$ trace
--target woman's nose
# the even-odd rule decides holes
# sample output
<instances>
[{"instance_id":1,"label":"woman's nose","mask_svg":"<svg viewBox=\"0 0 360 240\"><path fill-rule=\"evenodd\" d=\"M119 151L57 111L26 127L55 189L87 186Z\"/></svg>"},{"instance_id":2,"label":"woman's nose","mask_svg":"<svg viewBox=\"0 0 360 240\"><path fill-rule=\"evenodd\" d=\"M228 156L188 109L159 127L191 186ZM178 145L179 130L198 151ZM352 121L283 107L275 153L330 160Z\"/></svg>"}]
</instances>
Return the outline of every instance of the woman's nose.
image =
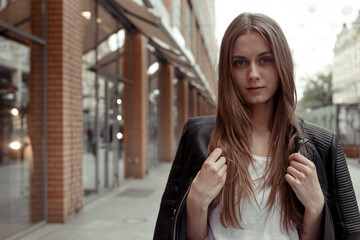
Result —
<instances>
[{"instance_id":1,"label":"woman's nose","mask_svg":"<svg viewBox=\"0 0 360 240\"><path fill-rule=\"evenodd\" d=\"M257 64L252 63L251 65L250 63L249 76L249 80L258 80L259 78L259 71L258 66L255 65Z\"/></svg>"}]
</instances>

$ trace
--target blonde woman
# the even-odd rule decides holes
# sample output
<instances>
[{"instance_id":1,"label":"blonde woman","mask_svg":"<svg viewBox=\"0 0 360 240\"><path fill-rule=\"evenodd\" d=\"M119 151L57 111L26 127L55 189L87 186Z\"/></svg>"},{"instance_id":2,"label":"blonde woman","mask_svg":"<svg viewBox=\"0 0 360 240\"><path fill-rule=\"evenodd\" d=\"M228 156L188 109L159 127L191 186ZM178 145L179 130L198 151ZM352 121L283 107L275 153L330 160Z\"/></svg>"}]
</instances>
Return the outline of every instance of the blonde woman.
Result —
<instances>
[{"instance_id":1,"label":"blonde woman","mask_svg":"<svg viewBox=\"0 0 360 240\"><path fill-rule=\"evenodd\" d=\"M155 230L154 239L319 239L360 239L360 217L358 208L343 152L337 136L328 130L301 120L295 113L296 99L293 64L289 46L279 25L272 19L262 14L243 13L234 19L224 34L221 45L219 63L218 100L216 116L193 118L185 125L183 133L162 200Z\"/></svg>"}]
</instances>

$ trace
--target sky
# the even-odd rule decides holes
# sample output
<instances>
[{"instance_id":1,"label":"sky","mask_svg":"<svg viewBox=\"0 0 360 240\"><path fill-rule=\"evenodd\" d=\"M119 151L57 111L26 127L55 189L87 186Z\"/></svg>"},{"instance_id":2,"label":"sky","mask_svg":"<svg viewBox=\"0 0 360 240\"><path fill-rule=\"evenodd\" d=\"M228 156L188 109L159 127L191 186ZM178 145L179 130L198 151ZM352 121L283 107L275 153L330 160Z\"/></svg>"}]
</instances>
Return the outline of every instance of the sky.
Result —
<instances>
[{"instance_id":1,"label":"sky","mask_svg":"<svg viewBox=\"0 0 360 240\"><path fill-rule=\"evenodd\" d=\"M360 9L360 0L265 0L215 0L215 7L216 23L215 21L216 36L219 46L223 35L227 27L236 16L243 12L254 12L263 13L269 16L279 23L280 27L282 28L291 48L295 65L295 78L298 95L298 99L301 99L303 90L308 79L319 73L328 73L331 69L333 61L333 51L337 37L346 22L348 29L357 17Z\"/></svg>"}]
</instances>

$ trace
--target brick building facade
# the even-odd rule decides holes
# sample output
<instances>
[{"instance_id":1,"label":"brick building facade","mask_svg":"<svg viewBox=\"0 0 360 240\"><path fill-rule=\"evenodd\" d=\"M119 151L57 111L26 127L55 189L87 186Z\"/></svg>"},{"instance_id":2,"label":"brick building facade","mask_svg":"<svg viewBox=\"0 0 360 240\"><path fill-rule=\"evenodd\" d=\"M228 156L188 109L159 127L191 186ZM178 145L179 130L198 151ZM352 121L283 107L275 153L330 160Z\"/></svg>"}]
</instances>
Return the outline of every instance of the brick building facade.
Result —
<instances>
[{"instance_id":1,"label":"brick building facade","mask_svg":"<svg viewBox=\"0 0 360 240\"><path fill-rule=\"evenodd\" d=\"M215 91L216 84L215 71L217 48L215 37L214 22L214 0L199 1L189 0L138 1L126 0L53 0L18 0L14 1L0 0L0 99L0 172L1 202L0 239L15 239L45 222L64 223L80 214L87 201L121 185L125 178L142 178L160 162L172 162L183 126L189 117L215 113Z\"/></svg>"}]
</instances>

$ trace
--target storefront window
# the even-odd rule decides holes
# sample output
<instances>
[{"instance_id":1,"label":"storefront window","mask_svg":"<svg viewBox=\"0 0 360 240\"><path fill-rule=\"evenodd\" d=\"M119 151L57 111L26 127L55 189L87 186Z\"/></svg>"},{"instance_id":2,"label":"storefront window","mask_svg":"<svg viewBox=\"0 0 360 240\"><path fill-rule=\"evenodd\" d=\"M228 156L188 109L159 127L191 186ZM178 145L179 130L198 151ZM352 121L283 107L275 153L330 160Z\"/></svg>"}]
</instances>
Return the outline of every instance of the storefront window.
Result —
<instances>
[{"instance_id":1,"label":"storefront window","mask_svg":"<svg viewBox=\"0 0 360 240\"><path fill-rule=\"evenodd\" d=\"M179 107L178 98L178 83L179 81L175 76L172 83L173 85L174 98L173 96L173 106L174 124L174 136L173 147L174 151L173 153L174 155L178 146L178 141L179 143L180 136L178 136L178 127L182 127L183 126L178 126L178 105Z\"/></svg>"},{"instance_id":2,"label":"storefront window","mask_svg":"<svg viewBox=\"0 0 360 240\"><path fill-rule=\"evenodd\" d=\"M192 10L189 1L187 1L186 4L185 14L186 26L186 45L188 49L191 49L191 43L192 35L191 37L192 29Z\"/></svg>"},{"instance_id":3,"label":"storefront window","mask_svg":"<svg viewBox=\"0 0 360 240\"><path fill-rule=\"evenodd\" d=\"M110 14L103 5L92 0L83 0L83 26L84 30L83 45L83 96L84 128L83 132L84 136L84 150L83 159L84 167L83 175L85 191L85 195L89 196L93 193L100 193L106 189L115 187L119 185L124 171L122 158L123 156L123 133L122 104L123 106L122 97L123 86L122 79L123 65L122 54L124 50L125 30L122 26L119 21Z\"/></svg>"},{"instance_id":4,"label":"storefront window","mask_svg":"<svg viewBox=\"0 0 360 240\"><path fill-rule=\"evenodd\" d=\"M182 13L181 2L180 0L173 0L172 3L172 20L173 26L178 28L178 30L181 30L181 17Z\"/></svg>"},{"instance_id":5,"label":"storefront window","mask_svg":"<svg viewBox=\"0 0 360 240\"><path fill-rule=\"evenodd\" d=\"M96 146L95 123L96 109L95 76L94 72L86 69L86 64L83 63L83 71L82 69L83 77L83 116L83 137L84 135L83 144L83 182L85 194L86 196L96 192L96 180L95 171L96 163L95 157L97 152Z\"/></svg>"},{"instance_id":6,"label":"storefront window","mask_svg":"<svg viewBox=\"0 0 360 240\"><path fill-rule=\"evenodd\" d=\"M124 162L124 132L125 130L123 126L124 126L123 108L124 104L128 104L123 101L124 85L124 83L119 81L116 91L114 95L114 98L112 98L112 102L116 102L115 106L114 107L114 113L116 117L115 128L115 136L116 140L115 144L118 145L113 149L117 149L117 153L115 155L115 169L116 173L115 175L116 177L114 182L117 186L118 185L120 180L124 179L124 171L125 167Z\"/></svg>"},{"instance_id":7,"label":"storefront window","mask_svg":"<svg viewBox=\"0 0 360 240\"><path fill-rule=\"evenodd\" d=\"M43 36L42 25L44 9L43 8L43 0L31 0L33 1L25 0L0 0L0 19L10 26L22 31L33 35L42 38ZM17 38L16 34L12 32L8 32L7 35L12 37ZM41 31L38 31L34 28L37 28ZM36 17L32 16L36 15Z\"/></svg>"},{"instance_id":8,"label":"storefront window","mask_svg":"<svg viewBox=\"0 0 360 240\"><path fill-rule=\"evenodd\" d=\"M41 46L33 47L22 44L1 36L0 37L0 144L0 231L0 239L20 231L44 219L43 182L43 108L42 69L41 61L30 65L31 55L42 50Z\"/></svg>"},{"instance_id":9,"label":"storefront window","mask_svg":"<svg viewBox=\"0 0 360 240\"><path fill-rule=\"evenodd\" d=\"M149 162L148 166L151 167L158 165L159 158L158 151L159 153L158 138L158 125L159 118L158 120L159 108L159 97L160 93L159 86L159 71L160 65L158 61L154 55L149 51L149 66L147 70L147 73L149 81L149 124L148 122L149 132Z\"/></svg>"}]
</instances>

